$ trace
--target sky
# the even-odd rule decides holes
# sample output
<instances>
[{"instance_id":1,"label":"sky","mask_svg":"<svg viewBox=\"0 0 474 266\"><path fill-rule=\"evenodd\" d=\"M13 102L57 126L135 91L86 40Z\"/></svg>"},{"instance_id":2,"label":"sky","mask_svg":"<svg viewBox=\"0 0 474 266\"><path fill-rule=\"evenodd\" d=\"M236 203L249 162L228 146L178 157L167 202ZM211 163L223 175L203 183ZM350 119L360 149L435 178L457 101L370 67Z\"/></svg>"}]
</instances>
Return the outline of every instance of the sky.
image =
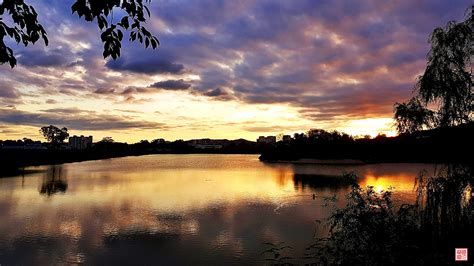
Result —
<instances>
[{"instance_id":1,"label":"sky","mask_svg":"<svg viewBox=\"0 0 474 266\"><path fill-rule=\"evenodd\" d=\"M19 63L13 70L7 65L0 65L0 139L19 139L25 137L40 140L39 127L50 124L68 128L71 135L93 135L95 141L109 135L117 141L135 142L144 139L243 138L253 140L262 135L290 134L316 128L342 131L354 135L394 135L393 104L410 99L417 76L423 73L429 48L428 37L432 30L452 20L461 21L472 0L401 0L397 1L379 0L344 1L334 0L244 0L240 1L218 0L153 0L150 6L151 16L146 26L161 41L158 50L146 49L141 45L124 40L119 60L103 59L100 31L95 23L88 23L71 13L72 0L30 0L39 14L39 20L48 32L49 46L44 46L42 42L26 47L11 43ZM120 18L118 11L116 16L108 19L116 22Z\"/></svg>"}]
</instances>

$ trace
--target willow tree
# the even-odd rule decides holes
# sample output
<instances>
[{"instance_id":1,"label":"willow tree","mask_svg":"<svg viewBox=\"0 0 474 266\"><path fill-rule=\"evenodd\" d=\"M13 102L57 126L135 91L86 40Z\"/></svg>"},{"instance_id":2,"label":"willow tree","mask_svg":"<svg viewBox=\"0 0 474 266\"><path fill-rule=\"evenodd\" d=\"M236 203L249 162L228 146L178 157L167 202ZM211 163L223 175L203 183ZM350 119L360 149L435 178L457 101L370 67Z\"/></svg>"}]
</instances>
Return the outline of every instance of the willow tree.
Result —
<instances>
[{"instance_id":1,"label":"willow tree","mask_svg":"<svg viewBox=\"0 0 474 266\"><path fill-rule=\"evenodd\" d=\"M397 122L397 131L402 133L403 132L412 133L421 130L425 127L431 128L435 123L435 116L434 112L426 108L418 98L412 98L406 103L397 103L395 109L395 118Z\"/></svg>"},{"instance_id":2,"label":"willow tree","mask_svg":"<svg viewBox=\"0 0 474 266\"><path fill-rule=\"evenodd\" d=\"M88 22L95 22L101 31L101 39L104 45L103 54L104 58L112 57L114 59L120 57L121 43L124 36L124 31L129 31L129 41L138 41L147 47L150 46L154 49L159 45L158 39L149 32L144 25L150 16L150 12L147 6L152 0L75 0L71 7L71 11ZM5 39L10 38L18 44L22 44L26 46L34 44L42 38L46 46L48 42L47 32L38 20L38 15L33 5L26 4L24 0L3 0L0 4L0 64L8 63L13 68L17 62L12 48L5 43ZM122 15L114 22L113 12L121 10L115 13Z\"/></svg>"},{"instance_id":3,"label":"willow tree","mask_svg":"<svg viewBox=\"0 0 474 266\"><path fill-rule=\"evenodd\" d=\"M474 23L473 12L474 5L467 10L465 20L459 23L451 21L443 28L436 28L431 34L428 41L432 46L427 56L427 65L423 74L419 77L414 89L414 97L406 103L396 103L394 109L397 128L400 133L411 132L425 128L453 126L473 121L474 102L472 74L473 40L473 27Z\"/></svg>"}]
</instances>

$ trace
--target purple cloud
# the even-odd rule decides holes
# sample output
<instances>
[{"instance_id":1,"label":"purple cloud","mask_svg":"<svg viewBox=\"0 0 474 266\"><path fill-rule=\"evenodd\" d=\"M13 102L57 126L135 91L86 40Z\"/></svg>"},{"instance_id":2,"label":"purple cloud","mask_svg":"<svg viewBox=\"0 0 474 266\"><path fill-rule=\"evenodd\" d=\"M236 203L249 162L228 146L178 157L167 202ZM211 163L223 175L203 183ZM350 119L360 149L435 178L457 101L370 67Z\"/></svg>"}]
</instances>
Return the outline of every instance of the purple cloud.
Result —
<instances>
[{"instance_id":1,"label":"purple cloud","mask_svg":"<svg viewBox=\"0 0 474 266\"><path fill-rule=\"evenodd\" d=\"M10 84L4 82L0 82L0 98L17 99L20 97L20 93L19 92L15 87Z\"/></svg>"},{"instance_id":2,"label":"purple cloud","mask_svg":"<svg viewBox=\"0 0 474 266\"><path fill-rule=\"evenodd\" d=\"M150 87L166 90L186 90L190 88L191 86L191 84L187 82L182 79L178 79L180 80L169 80L157 82L150 85Z\"/></svg>"},{"instance_id":3,"label":"purple cloud","mask_svg":"<svg viewBox=\"0 0 474 266\"><path fill-rule=\"evenodd\" d=\"M36 113L29 112L12 109L0 109L0 122L8 124L36 126L42 126L51 124L63 126L77 130L113 130L138 128L145 129L164 129L168 128L165 124L161 123L147 121L133 120L125 116L117 116L106 114L100 114L93 111L82 110L75 108L63 108L61 109L49 109Z\"/></svg>"},{"instance_id":4,"label":"purple cloud","mask_svg":"<svg viewBox=\"0 0 474 266\"><path fill-rule=\"evenodd\" d=\"M119 71L128 71L136 73L147 74L178 74L183 73L185 68L183 64L177 63L165 58L154 55L145 55L146 53L142 56L123 56L116 60L110 60L105 64L108 68ZM146 51L152 53L154 51Z\"/></svg>"},{"instance_id":5,"label":"purple cloud","mask_svg":"<svg viewBox=\"0 0 474 266\"><path fill-rule=\"evenodd\" d=\"M468 0L400 1L392 2L368 0L351 1L333 0L305 0L285 1L281 0L243 1L212 0L194 1L152 1L150 27L159 37L161 44L158 50L148 50L124 40L121 59L104 62L101 56L102 45L95 27L76 18L64 1L36 1L42 22L53 37L50 46L44 50L37 48L25 48L19 51L21 68L12 71L3 65L0 69L0 77L8 77L11 81L26 86L0 87L0 98L15 98L22 94L22 88L36 87L39 94L66 94L72 97L107 97L113 100L135 103L141 100L134 97L139 93L161 93L156 88L164 90L183 90L195 95L206 96L216 100L235 100L245 103L287 104L300 109L302 115L315 120L329 120L344 117L362 117L391 116L393 103L409 98L417 76L424 68L429 45L427 39L432 30L452 20L462 20L465 11L472 3ZM54 79L64 68L82 73L81 77L75 79L66 74ZM190 83L185 75L192 75L200 77ZM56 11L57 16L46 16L48 10ZM108 75L109 70L119 71L121 75ZM156 82L156 75L164 76L165 81ZM76 47L80 42L88 44L84 48Z\"/></svg>"}]
</instances>

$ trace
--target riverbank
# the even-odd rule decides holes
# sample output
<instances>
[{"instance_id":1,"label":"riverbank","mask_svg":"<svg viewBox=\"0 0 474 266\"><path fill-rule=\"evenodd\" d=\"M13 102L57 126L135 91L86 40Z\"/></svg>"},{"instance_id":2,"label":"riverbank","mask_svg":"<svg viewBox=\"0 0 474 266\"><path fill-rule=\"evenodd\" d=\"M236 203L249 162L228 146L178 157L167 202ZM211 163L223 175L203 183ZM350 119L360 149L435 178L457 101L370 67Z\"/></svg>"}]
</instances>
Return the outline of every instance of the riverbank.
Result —
<instances>
[{"instance_id":1,"label":"riverbank","mask_svg":"<svg viewBox=\"0 0 474 266\"><path fill-rule=\"evenodd\" d=\"M368 138L354 139L347 135L336 132L329 132L321 130L317 130L305 135L299 136L286 142L282 141L262 152L259 159L264 162L293 163L339 164L384 163L461 163L466 164L473 163L473 157L459 151L462 150L470 150L474 145L474 123L452 127L421 131L410 134L404 134L394 137L379 136L373 139Z\"/></svg>"},{"instance_id":2,"label":"riverbank","mask_svg":"<svg viewBox=\"0 0 474 266\"><path fill-rule=\"evenodd\" d=\"M262 162L275 163L314 164L337 164L396 163L461 163L466 164L473 163L473 157L459 152L460 148L468 150L474 146L474 123L454 127L423 131L391 137L380 136L373 139L354 139L347 135L335 132L328 132L321 130L314 131L306 135L297 135L289 141L280 141L274 144L260 145L256 143L243 140L230 141L227 145L217 148L197 148L184 142L177 141L170 143L157 144L146 142L142 142L130 145L125 143L96 143L92 148L84 150L58 149L43 149L7 148L0 148L0 176L17 171L17 169L30 166L58 164L132 156L155 154L262 154L259 158Z\"/></svg>"},{"instance_id":3,"label":"riverbank","mask_svg":"<svg viewBox=\"0 0 474 266\"><path fill-rule=\"evenodd\" d=\"M7 172L15 172L17 169L29 166L59 164L84 161L105 159L129 156L136 156L152 154L201 154L205 153L214 154L260 154L267 145L260 145L255 142L249 141L243 139L231 140L221 140L200 139L185 141L179 140L171 142L163 141L141 141L137 143L131 144L110 141L108 142L104 141L98 142L86 149L74 149L65 143L54 148L46 143L37 142L33 143L20 141L0 141L0 176Z\"/></svg>"},{"instance_id":4,"label":"riverbank","mask_svg":"<svg viewBox=\"0 0 474 266\"><path fill-rule=\"evenodd\" d=\"M259 154L255 152L246 152L230 151L224 152L213 150L173 151L141 150L143 151L132 150L126 151L89 149L91 150L5 150L0 150L0 176L6 176L15 175L19 173L24 173L23 167L46 165L62 164L67 163L87 161L108 159L131 156L138 156L156 154Z\"/></svg>"},{"instance_id":5,"label":"riverbank","mask_svg":"<svg viewBox=\"0 0 474 266\"><path fill-rule=\"evenodd\" d=\"M55 150L0 150L0 176L5 176L14 175L18 173L25 173L23 169L24 167L45 165L62 164L67 163L114 158L137 155L145 155L141 153L127 153L123 152L119 153L96 153L91 151Z\"/></svg>"},{"instance_id":6,"label":"riverbank","mask_svg":"<svg viewBox=\"0 0 474 266\"><path fill-rule=\"evenodd\" d=\"M321 159L301 158L303 159L291 160L261 160L270 163L279 163L300 164L313 164L332 165L360 165L368 163L362 160L350 159Z\"/></svg>"}]
</instances>

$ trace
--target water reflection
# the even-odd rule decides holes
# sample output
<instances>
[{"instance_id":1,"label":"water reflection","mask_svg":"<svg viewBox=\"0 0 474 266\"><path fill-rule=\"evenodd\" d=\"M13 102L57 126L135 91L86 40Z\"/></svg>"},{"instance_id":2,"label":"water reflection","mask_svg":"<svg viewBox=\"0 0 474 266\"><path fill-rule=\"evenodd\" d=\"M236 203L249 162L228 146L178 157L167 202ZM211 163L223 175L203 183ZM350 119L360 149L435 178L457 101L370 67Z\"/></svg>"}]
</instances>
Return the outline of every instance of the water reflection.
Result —
<instances>
[{"instance_id":1,"label":"water reflection","mask_svg":"<svg viewBox=\"0 0 474 266\"><path fill-rule=\"evenodd\" d=\"M16 264L112 263L123 264L260 264L262 243L285 241L295 249L302 251L312 239L316 220L325 219L329 211L321 207L324 198L337 194L341 206L348 186L333 180L345 172L353 171L362 176L361 185L393 185L402 192L413 193L414 176L428 165L368 165L351 167L315 165L261 164L255 155L153 155L69 164L45 167L46 172L25 176L23 187L21 177L0 179L0 262ZM43 196L68 192L60 197L38 197L38 185ZM318 196L313 200L313 193Z\"/></svg>"},{"instance_id":2,"label":"water reflection","mask_svg":"<svg viewBox=\"0 0 474 266\"><path fill-rule=\"evenodd\" d=\"M325 190L330 191L335 193L341 191L341 190L346 191L349 189L351 183L345 178L341 175L321 175L315 174L311 175L307 174L294 174L294 178L293 178L296 191L297 190L305 191L307 190L311 191L320 190Z\"/></svg>"},{"instance_id":3,"label":"water reflection","mask_svg":"<svg viewBox=\"0 0 474 266\"><path fill-rule=\"evenodd\" d=\"M51 196L57 193L65 193L68 187L67 178L67 173L64 172L62 165L57 166L53 165L48 167L47 172L46 170L43 177L43 181L39 190L40 194L46 194L47 196ZM23 178L24 180L24 175Z\"/></svg>"}]
</instances>

